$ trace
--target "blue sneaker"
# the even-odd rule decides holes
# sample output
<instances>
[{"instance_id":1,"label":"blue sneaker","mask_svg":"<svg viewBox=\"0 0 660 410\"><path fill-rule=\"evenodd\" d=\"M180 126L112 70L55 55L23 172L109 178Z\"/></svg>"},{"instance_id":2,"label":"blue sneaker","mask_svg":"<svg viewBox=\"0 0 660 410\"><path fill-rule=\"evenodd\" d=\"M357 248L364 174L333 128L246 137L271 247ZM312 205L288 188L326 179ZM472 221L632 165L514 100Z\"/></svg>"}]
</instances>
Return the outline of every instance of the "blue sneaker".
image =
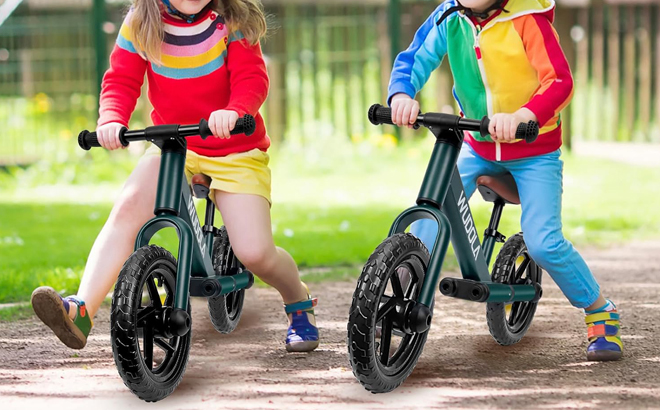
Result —
<instances>
[{"instance_id":1,"label":"blue sneaker","mask_svg":"<svg viewBox=\"0 0 660 410\"><path fill-rule=\"evenodd\" d=\"M292 314L291 323L289 327L286 339L286 350L289 352L310 352L317 348L319 344L319 333L317 327L310 323L308 315L312 315L315 319L314 308L317 304L317 299L309 297L308 299L291 304L285 305L285 311L287 315Z\"/></svg>"}]
</instances>

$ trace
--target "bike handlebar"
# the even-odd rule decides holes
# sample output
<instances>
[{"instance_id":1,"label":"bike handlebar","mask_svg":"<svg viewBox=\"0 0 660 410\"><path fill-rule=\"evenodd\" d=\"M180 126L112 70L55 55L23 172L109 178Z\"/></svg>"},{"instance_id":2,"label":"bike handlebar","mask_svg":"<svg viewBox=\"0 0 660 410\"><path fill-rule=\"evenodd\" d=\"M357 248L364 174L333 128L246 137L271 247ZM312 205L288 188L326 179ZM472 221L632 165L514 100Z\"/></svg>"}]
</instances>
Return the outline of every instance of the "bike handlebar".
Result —
<instances>
[{"instance_id":1,"label":"bike handlebar","mask_svg":"<svg viewBox=\"0 0 660 410\"><path fill-rule=\"evenodd\" d=\"M153 141L174 138L181 138L199 135L203 140L213 135L209 127L206 119L202 119L199 124L189 125L166 125L152 126L142 130L129 130L125 127L120 130L119 138L122 145L127 147L130 142L146 140ZM237 120L235 127L230 133L231 135L242 134L249 136L256 130L256 122L253 116L248 114ZM79 146L84 150L88 150L93 147L101 147L98 141L96 132L91 132L84 130L79 134L78 141Z\"/></svg>"},{"instance_id":2,"label":"bike handlebar","mask_svg":"<svg viewBox=\"0 0 660 410\"><path fill-rule=\"evenodd\" d=\"M456 129L462 131L479 131L483 137L489 135L488 129L490 122L489 118L485 117L481 120L473 120L450 114L436 113L427 113L423 114L419 114L414 125L415 127L423 126L428 128L439 127ZM394 125L392 121L392 117L391 108L385 107L379 104L375 104L370 107L368 115L370 122L375 125L386 124ZM538 122L530 121L527 123L520 123L517 128L515 138L524 140L528 143L534 142L538 136L539 130Z\"/></svg>"}]
</instances>

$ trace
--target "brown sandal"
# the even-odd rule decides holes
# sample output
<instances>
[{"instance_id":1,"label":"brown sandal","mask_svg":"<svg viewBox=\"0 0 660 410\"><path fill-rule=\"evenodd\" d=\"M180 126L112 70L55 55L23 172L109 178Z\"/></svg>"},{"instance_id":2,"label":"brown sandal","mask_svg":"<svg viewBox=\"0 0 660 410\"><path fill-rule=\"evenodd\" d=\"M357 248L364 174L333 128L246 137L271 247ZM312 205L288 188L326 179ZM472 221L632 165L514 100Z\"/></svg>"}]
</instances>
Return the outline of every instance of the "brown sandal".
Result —
<instances>
[{"instance_id":1,"label":"brown sandal","mask_svg":"<svg viewBox=\"0 0 660 410\"><path fill-rule=\"evenodd\" d=\"M73 297L62 298L55 290L46 286L37 288L33 291L31 299L32 306L35 313L43 323L47 325L64 344L73 349L82 349L86 344L89 333L93 326L93 322L87 313L85 305L83 301ZM68 310L73 304L77 309L77 317L73 320L69 317Z\"/></svg>"}]
</instances>

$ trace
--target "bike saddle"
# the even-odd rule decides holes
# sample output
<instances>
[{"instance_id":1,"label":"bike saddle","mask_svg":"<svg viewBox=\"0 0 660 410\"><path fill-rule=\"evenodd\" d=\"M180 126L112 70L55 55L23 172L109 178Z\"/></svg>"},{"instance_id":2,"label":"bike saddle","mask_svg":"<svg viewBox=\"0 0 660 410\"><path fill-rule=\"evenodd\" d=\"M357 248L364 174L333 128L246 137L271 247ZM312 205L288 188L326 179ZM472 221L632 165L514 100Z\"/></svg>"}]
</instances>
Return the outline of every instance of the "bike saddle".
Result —
<instances>
[{"instance_id":1,"label":"bike saddle","mask_svg":"<svg viewBox=\"0 0 660 410\"><path fill-rule=\"evenodd\" d=\"M191 183L194 196L199 199L203 199L207 198L210 191L210 185L212 180L209 176L202 174L196 174L191 178Z\"/></svg>"},{"instance_id":2,"label":"bike saddle","mask_svg":"<svg viewBox=\"0 0 660 410\"><path fill-rule=\"evenodd\" d=\"M477 187L484 200L488 202L501 202L519 205L520 201L517 187L513 176L509 173L497 175L494 176L484 175L477 178Z\"/></svg>"}]
</instances>

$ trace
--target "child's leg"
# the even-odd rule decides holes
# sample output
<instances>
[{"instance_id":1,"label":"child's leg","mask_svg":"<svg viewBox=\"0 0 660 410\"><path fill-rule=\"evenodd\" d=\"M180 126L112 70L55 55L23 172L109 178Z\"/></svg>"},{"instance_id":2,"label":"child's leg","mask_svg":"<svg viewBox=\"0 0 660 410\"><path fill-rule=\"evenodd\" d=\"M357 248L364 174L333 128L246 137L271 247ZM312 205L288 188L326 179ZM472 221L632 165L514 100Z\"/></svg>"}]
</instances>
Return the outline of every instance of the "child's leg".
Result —
<instances>
[{"instance_id":1,"label":"child's leg","mask_svg":"<svg viewBox=\"0 0 660 410\"><path fill-rule=\"evenodd\" d=\"M562 232L561 211L562 181L563 162L559 158L559 151L527 159L505 162L506 166L513 175L518 187L522 209L521 226L527 246L533 259L552 276L554 280L572 304L576 307L584 309L596 303L600 294L600 287L585 262L569 241L565 239Z\"/></svg>"},{"instance_id":2,"label":"child's leg","mask_svg":"<svg viewBox=\"0 0 660 410\"><path fill-rule=\"evenodd\" d=\"M160 156L147 156L142 158L128 179L115 203L108 219L97 238L90 253L76 298L62 301L56 291L47 287L38 288L33 293L32 302L35 312L55 333L67 346L74 348L84 348L91 323L105 297L116 281L123 264L133 251L134 243L137 233L143 224L153 216L153 211L160 160ZM78 316L79 312L86 318L84 323ZM81 333L81 323L85 328ZM80 309L83 301L84 309Z\"/></svg>"},{"instance_id":3,"label":"child's leg","mask_svg":"<svg viewBox=\"0 0 660 410\"><path fill-rule=\"evenodd\" d=\"M147 156L142 158L128 179L114 205L109 217L94 243L88 258L77 296L84 300L91 317L94 317L105 297L115 283L122 266L134 250L135 239L141 227L150 219L154 217L154 209L160 160L160 156Z\"/></svg>"},{"instance_id":4,"label":"child's leg","mask_svg":"<svg viewBox=\"0 0 660 410\"><path fill-rule=\"evenodd\" d=\"M463 185L465 190L466 196L469 199L476 189L476 181L479 176L484 175L494 175L506 172L507 171L495 162L489 161L477 155L471 147L467 144L463 144L457 163ZM419 238L426 246L430 253L431 252L437 236L437 224L434 220L426 219L414 222L411 226L411 233Z\"/></svg>"},{"instance_id":5,"label":"child's leg","mask_svg":"<svg viewBox=\"0 0 660 410\"><path fill-rule=\"evenodd\" d=\"M215 190L215 199L222 216L232 247L238 259L252 272L265 282L279 291L285 304L295 303L308 298L307 291L300 280L297 266L292 257L284 250L275 246L273 238L269 202L264 198L257 195L229 193Z\"/></svg>"},{"instance_id":6,"label":"child's leg","mask_svg":"<svg viewBox=\"0 0 660 410\"><path fill-rule=\"evenodd\" d=\"M215 199L222 216L232 247L238 259L252 272L265 282L279 291L283 299L289 319L289 329L286 342L287 351L310 351L315 349L319 344L318 332L313 311L314 303L310 298L307 289L300 280L297 266L291 256L284 250L274 245L269 204L266 199L258 195L231 193L215 190Z\"/></svg>"},{"instance_id":7,"label":"child's leg","mask_svg":"<svg viewBox=\"0 0 660 410\"><path fill-rule=\"evenodd\" d=\"M607 302L601 294L599 285L585 262L569 241L564 238L562 231L561 213L562 177L563 163L559 158L559 151L527 159L506 162L506 166L512 173L517 183L522 207L521 224L525 240L531 256L541 267L549 273L565 295L574 306L587 311L587 322L593 330L589 331L590 344L587 355L590 360L616 360L621 356L622 348L619 335L618 314L614 305Z\"/></svg>"}]
</instances>

